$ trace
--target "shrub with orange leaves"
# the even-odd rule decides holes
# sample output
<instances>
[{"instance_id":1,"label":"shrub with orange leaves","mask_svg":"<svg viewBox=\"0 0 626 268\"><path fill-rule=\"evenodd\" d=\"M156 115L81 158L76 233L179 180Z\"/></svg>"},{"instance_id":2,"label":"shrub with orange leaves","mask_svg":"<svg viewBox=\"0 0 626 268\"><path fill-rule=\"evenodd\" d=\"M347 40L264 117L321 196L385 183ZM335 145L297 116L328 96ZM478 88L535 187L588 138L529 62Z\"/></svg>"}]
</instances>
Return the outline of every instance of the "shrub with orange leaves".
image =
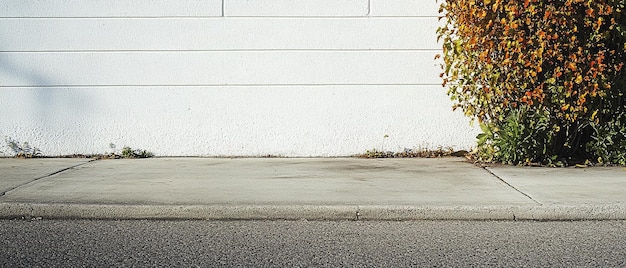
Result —
<instances>
[{"instance_id":1,"label":"shrub with orange leaves","mask_svg":"<svg viewBox=\"0 0 626 268\"><path fill-rule=\"evenodd\" d=\"M550 163L592 159L596 162L626 164L626 143L612 148L623 151L624 159L606 156L595 148L599 140L606 140L600 130L607 125L613 125L607 132L616 138L626 138L626 111L624 101L626 87L624 66L626 59L626 16L624 0L444 0L440 8L444 25L438 29L438 35L443 44L443 83L455 104L454 108L460 108L469 116L482 124L484 133L479 139L480 157L484 160L502 161L513 164ZM511 129L508 123L521 124L525 131L519 132L522 143L514 143L515 147L540 148L529 151L524 148L514 148L502 137L511 137L503 129ZM542 121L542 129L538 131L536 121Z\"/></svg>"}]
</instances>

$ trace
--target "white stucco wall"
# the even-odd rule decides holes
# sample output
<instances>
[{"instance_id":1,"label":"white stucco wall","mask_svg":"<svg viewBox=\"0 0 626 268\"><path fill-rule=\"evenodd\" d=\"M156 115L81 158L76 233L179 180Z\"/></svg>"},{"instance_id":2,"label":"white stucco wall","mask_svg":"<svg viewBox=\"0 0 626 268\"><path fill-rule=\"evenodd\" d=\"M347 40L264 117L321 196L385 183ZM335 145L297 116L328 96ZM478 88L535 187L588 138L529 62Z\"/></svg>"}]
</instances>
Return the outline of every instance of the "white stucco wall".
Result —
<instances>
[{"instance_id":1,"label":"white stucco wall","mask_svg":"<svg viewBox=\"0 0 626 268\"><path fill-rule=\"evenodd\" d=\"M435 1L412 0L90 0L0 0L0 136L28 142L47 155L110 153L109 144L146 149L163 156L255 156L264 155L301 156L341 156L361 153L369 149L400 151L406 148L433 148L443 145L465 150L473 145L476 131L460 113L451 111L451 103L440 85L439 68L433 58L439 51L435 35L438 8Z\"/></svg>"}]
</instances>

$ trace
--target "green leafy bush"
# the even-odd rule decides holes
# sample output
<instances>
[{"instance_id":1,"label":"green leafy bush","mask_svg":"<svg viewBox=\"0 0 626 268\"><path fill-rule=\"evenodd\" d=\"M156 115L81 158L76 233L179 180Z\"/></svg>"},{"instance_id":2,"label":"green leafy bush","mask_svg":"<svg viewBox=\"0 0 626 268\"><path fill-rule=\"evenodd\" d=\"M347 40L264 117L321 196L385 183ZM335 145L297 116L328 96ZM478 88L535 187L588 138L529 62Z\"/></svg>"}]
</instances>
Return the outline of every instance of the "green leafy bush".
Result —
<instances>
[{"instance_id":1,"label":"green leafy bush","mask_svg":"<svg viewBox=\"0 0 626 268\"><path fill-rule=\"evenodd\" d=\"M478 138L478 157L485 161L500 161L512 164L529 164L533 163L554 164L591 159L603 164L625 164L626 151L624 123L626 124L624 96L626 92L626 74L623 69L626 58L626 19L623 0L447 0L442 3L440 8L445 24L437 30L443 45L443 81L456 108L462 109L466 115L480 122L483 132Z\"/></svg>"},{"instance_id":2,"label":"green leafy bush","mask_svg":"<svg viewBox=\"0 0 626 268\"><path fill-rule=\"evenodd\" d=\"M615 119L605 121L605 124L597 124L593 122L589 125L593 130L592 140L587 143L587 150L597 157L596 161L601 164L605 163L626 166L626 113L621 112Z\"/></svg>"},{"instance_id":3,"label":"green leafy bush","mask_svg":"<svg viewBox=\"0 0 626 268\"><path fill-rule=\"evenodd\" d=\"M500 129L493 129L490 124L481 124L483 133L479 134L478 139L478 143L483 160L490 162L496 160L509 164L531 164L543 161L544 159L548 160L549 164L560 164L549 155L549 150L548 145L552 142L554 131L550 126L549 112L545 110L536 112L528 111L513 111L501 123Z\"/></svg>"}]
</instances>

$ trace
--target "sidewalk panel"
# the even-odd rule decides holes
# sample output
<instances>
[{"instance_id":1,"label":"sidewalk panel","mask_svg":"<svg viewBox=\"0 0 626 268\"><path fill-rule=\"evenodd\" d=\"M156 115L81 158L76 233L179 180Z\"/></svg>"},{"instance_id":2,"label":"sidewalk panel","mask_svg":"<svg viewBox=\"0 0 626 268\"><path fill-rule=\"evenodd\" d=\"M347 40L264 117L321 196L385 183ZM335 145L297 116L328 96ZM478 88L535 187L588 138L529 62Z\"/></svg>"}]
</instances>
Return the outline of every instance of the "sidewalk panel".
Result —
<instances>
[{"instance_id":1,"label":"sidewalk panel","mask_svg":"<svg viewBox=\"0 0 626 268\"><path fill-rule=\"evenodd\" d=\"M46 159L42 158L32 159L2 158L4 159L0 159L0 193L3 193L9 190L34 180L73 166L88 162L92 159Z\"/></svg>"},{"instance_id":2,"label":"sidewalk panel","mask_svg":"<svg viewBox=\"0 0 626 268\"><path fill-rule=\"evenodd\" d=\"M626 204L626 170L622 167L601 167L579 168L543 168L499 166L487 168L493 173L521 191L527 194L534 199L543 204L551 205L554 204L581 205L588 204Z\"/></svg>"},{"instance_id":3,"label":"sidewalk panel","mask_svg":"<svg viewBox=\"0 0 626 268\"><path fill-rule=\"evenodd\" d=\"M149 205L327 205L339 206L370 205L414 206L425 205L448 206L521 205L534 205L534 202L506 185L484 170L466 162L461 158L427 159L362 159L350 158L222 159L198 158L156 158L137 160L105 160L94 162L37 182L5 196L0 201L34 203L105 204Z\"/></svg>"}]
</instances>

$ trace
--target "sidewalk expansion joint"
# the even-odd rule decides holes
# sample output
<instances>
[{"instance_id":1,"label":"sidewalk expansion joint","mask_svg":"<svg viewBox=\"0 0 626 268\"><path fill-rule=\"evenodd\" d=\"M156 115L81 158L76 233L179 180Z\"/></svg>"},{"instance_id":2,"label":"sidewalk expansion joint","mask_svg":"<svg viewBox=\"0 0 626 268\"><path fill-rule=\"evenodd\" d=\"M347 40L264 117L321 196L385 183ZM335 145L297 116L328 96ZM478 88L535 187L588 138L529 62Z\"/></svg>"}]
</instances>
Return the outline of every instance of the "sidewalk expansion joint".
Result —
<instances>
[{"instance_id":1,"label":"sidewalk expansion joint","mask_svg":"<svg viewBox=\"0 0 626 268\"><path fill-rule=\"evenodd\" d=\"M493 172L488 168L486 167L481 167L493 176L499 180L503 183L517 192L525 196L526 197L539 205L544 205L538 201L534 199L529 195L520 190L512 185L502 178Z\"/></svg>"},{"instance_id":2,"label":"sidewalk expansion joint","mask_svg":"<svg viewBox=\"0 0 626 268\"><path fill-rule=\"evenodd\" d=\"M71 166L39 177L34 178L26 182L11 188L3 192L0 192L0 197L1 197L8 193L17 189L25 186L37 181L56 175L75 168L92 162L97 161L97 159L93 159L86 162Z\"/></svg>"}]
</instances>

